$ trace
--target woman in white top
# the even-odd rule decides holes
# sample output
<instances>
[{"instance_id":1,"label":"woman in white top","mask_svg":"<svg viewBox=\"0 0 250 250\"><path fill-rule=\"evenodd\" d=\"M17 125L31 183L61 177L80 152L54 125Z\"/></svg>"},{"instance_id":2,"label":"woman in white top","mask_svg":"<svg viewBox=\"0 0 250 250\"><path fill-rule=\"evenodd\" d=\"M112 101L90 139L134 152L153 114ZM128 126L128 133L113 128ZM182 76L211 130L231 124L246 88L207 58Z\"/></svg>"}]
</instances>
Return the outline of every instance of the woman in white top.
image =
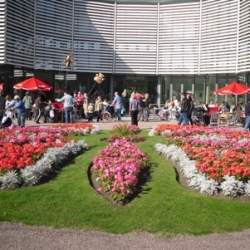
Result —
<instances>
[{"instance_id":1,"label":"woman in white top","mask_svg":"<svg viewBox=\"0 0 250 250\"><path fill-rule=\"evenodd\" d=\"M14 117L14 113L12 109L10 108L12 107L14 102L15 102L10 95L7 95L5 98L5 108L6 112L5 112L7 117L12 118Z\"/></svg>"}]
</instances>

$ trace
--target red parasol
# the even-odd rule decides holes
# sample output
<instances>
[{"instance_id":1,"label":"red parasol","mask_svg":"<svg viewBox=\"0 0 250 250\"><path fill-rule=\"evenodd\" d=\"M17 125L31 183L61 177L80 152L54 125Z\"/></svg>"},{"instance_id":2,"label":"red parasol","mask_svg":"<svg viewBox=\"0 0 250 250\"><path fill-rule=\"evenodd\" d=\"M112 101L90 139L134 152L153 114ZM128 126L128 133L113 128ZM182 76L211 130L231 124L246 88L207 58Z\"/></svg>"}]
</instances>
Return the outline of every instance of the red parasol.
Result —
<instances>
[{"instance_id":1,"label":"red parasol","mask_svg":"<svg viewBox=\"0 0 250 250\"><path fill-rule=\"evenodd\" d=\"M19 90L35 91L51 91L52 89L52 87L46 83L42 81L37 78L33 77L30 78L25 80L19 83L15 84L13 88Z\"/></svg>"},{"instance_id":2,"label":"red parasol","mask_svg":"<svg viewBox=\"0 0 250 250\"><path fill-rule=\"evenodd\" d=\"M250 92L250 88L247 86L237 82L231 82L231 83L223 87L216 90L215 93L215 94L220 95L241 95L246 94Z\"/></svg>"}]
</instances>

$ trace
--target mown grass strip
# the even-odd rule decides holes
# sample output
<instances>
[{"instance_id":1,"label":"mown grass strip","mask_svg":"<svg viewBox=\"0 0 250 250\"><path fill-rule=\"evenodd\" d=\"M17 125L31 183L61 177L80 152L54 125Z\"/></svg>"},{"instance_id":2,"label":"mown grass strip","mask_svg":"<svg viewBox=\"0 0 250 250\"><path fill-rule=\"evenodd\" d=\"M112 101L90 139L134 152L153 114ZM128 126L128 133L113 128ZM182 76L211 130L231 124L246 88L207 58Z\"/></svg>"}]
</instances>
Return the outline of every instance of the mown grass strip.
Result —
<instances>
[{"instance_id":1,"label":"mown grass strip","mask_svg":"<svg viewBox=\"0 0 250 250\"><path fill-rule=\"evenodd\" d=\"M87 169L92 159L106 143L102 139L110 135L108 131L97 135L83 136L90 146L90 150L78 157L66 167L62 171L57 177L48 183L34 187L23 188L12 191L4 191L0 192L0 221L20 222L35 225L45 225L60 228L65 227L76 228L95 229L115 233L126 233L132 231L144 231L175 234L199 234L240 230L250 227L250 203L232 200L207 197L187 190L177 182L174 170L170 165L155 152L153 147L156 142L164 142L164 138L158 137L146 137L146 140L140 144L141 149L148 154L152 163L151 179L145 186L143 192L126 207L117 207L112 205L102 197L95 192L89 184L87 173Z\"/></svg>"}]
</instances>

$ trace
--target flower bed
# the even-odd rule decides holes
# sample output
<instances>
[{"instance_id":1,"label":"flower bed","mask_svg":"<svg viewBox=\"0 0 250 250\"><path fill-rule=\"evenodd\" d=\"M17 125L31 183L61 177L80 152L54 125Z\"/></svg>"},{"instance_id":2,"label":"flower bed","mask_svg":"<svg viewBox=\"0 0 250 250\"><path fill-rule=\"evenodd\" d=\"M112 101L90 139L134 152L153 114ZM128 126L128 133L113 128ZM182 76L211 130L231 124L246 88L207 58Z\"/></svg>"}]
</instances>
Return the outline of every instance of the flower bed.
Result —
<instances>
[{"instance_id":1,"label":"flower bed","mask_svg":"<svg viewBox=\"0 0 250 250\"><path fill-rule=\"evenodd\" d=\"M73 134L71 133L82 135L90 134L94 134L98 132L99 132L99 128L95 125L87 123L74 123L72 124L59 123L55 124L50 124L49 128L54 128L59 129L66 134Z\"/></svg>"},{"instance_id":2,"label":"flower bed","mask_svg":"<svg viewBox=\"0 0 250 250\"><path fill-rule=\"evenodd\" d=\"M145 141L145 137L143 136L138 135L130 136L123 137L115 135L112 136L106 139L109 143L121 138L128 140L126 141L137 143Z\"/></svg>"},{"instance_id":3,"label":"flower bed","mask_svg":"<svg viewBox=\"0 0 250 250\"><path fill-rule=\"evenodd\" d=\"M111 196L113 201L118 202L126 203L130 198L134 196L139 181L139 177L140 173L145 166L146 168L146 157L144 153L133 143L129 142L125 139L121 138L116 140L103 149L99 155L93 159L93 162L91 168L91 175L93 176L97 186L96 188L98 192L107 193Z\"/></svg>"},{"instance_id":4,"label":"flower bed","mask_svg":"<svg viewBox=\"0 0 250 250\"><path fill-rule=\"evenodd\" d=\"M178 159L177 163L184 167L183 164L186 164L188 169L194 171L193 166L199 177L199 178L187 175L187 171L182 170L190 181L190 185L210 194L214 194L221 191L226 195L235 196L245 194L249 195L250 179L250 133L243 130L236 129L222 128L186 127L182 127L175 125L160 125L150 132L150 134L160 134L166 136L167 142L172 143L179 146L182 153L176 147L176 153L174 152L173 147L167 148L160 152L164 154L170 150L172 154L166 153L167 157L171 159L177 157ZM203 188L209 183L213 183L214 187Z\"/></svg>"},{"instance_id":5,"label":"flower bed","mask_svg":"<svg viewBox=\"0 0 250 250\"><path fill-rule=\"evenodd\" d=\"M8 176L9 171L14 171L19 177L22 169L30 168L30 167L35 165L38 160L45 154L48 149L53 148L63 148L69 139L66 136L72 133L79 133L79 131L75 131L75 128L71 128L63 130L59 128L54 128L48 127L44 128L34 127L29 127L25 128L17 128L5 129L0 131L0 177ZM6 186L3 184L2 188ZM20 183L24 183L21 180Z\"/></svg>"},{"instance_id":6,"label":"flower bed","mask_svg":"<svg viewBox=\"0 0 250 250\"><path fill-rule=\"evenodd\" d=\"M0 176L0 189L11 189L16 188L22 186L32 186L46 181L52 177L68 162L80 153L87 149L87 144L83 141L67 143L62 147L60 148L49 148L46 153L42 157L42 158L33 165L28 166L19 171L15 170L7 171L4 175Z\"/></svg>"},{"instance_id":7,"label":"flower bed","mask_svg":"<svg viewBox=\"0 0 250 250\"><path fill-rule=\"evenodd\" d=\"M139 133L140 132L140 128L138 126L134 125L122 124L117 124L119 125L115 125L112 130L112 133L118 136L133 136Z\"/></svg>"}]
</instances>

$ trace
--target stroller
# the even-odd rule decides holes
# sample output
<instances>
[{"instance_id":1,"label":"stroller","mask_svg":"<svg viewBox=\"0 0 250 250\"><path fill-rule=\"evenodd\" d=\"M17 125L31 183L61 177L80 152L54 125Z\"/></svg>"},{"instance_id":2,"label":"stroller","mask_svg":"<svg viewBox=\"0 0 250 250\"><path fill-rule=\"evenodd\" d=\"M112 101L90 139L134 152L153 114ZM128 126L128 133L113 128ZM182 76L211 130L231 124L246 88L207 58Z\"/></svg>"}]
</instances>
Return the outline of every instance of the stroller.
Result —
<instances>
[{"instance_id":1,"label":"stroller","mask_svg":"<svg viewBox=\"0 0 250 250\"><path fill-rule=\"evenodd\" d=\"M160 108L158 112L158 117L159 115L160 120L164 120L167 121L169 117L169 112L167 108Z\"/></svg>"},{"instance_id":2,"label":"stroller","mask_svg":"<svg viewBox=\"0 0 250 250\"><path fill-rule=\"evenodd\" d=\"M201 107L197 107L193 109L191 117L193 124L198 125L204 125L204 114L205 112L203 108Z\"/></svg>"},{"instance_id":3,"label":"stroller","mask_svg":"<svg viewBox=\"0 0 250 250\"><path fill-rule=\"evenodd\" d=\"M114 117L114 108L110 105L108 105L104 110L104 112L103 110L101 117L102 115L102 120L107 120L107 121Z\"/></svg>"}]
</instances>

